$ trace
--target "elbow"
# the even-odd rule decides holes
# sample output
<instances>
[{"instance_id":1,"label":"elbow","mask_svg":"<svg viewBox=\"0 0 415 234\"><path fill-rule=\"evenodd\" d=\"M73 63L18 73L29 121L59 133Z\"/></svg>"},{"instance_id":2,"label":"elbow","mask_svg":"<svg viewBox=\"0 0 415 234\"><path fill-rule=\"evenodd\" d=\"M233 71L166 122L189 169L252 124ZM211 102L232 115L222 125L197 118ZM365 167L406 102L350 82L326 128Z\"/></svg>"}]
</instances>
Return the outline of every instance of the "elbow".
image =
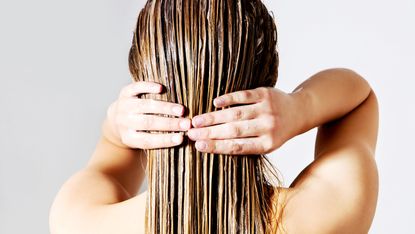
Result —
<instances>
[{"instance_id":1,"label":"elbow","mask_svg":"<svg viewBox=\"0 0 415 234\"><path fill-rule=\"evenodd\" d=\"M356 71L352 69L348 68L339 67L337 68L332 68L322 71L322 72L335 78L344 80L344 83L351 84L354 91L354 95L356 95L363 98L361 100L362 102L368 97L372 90L372 88L369 82L361 75Z\"/></svg>"}]
</instances>

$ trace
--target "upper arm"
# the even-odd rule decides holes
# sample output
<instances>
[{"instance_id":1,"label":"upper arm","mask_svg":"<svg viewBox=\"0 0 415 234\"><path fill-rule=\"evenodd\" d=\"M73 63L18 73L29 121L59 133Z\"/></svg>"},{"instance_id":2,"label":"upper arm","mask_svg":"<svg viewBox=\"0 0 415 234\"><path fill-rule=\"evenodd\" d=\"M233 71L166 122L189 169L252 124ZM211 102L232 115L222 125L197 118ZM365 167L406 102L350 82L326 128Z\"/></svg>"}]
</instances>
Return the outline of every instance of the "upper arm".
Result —
<instances>
[{"instance_id":1,"label":"upper arm","mask_svg":"<svg viewBox=\"0 0 415 234\"><path fill-rule=\"evenodd\" d=\"M82 170L71 177L62 187L55 199L51 208L49 218L50 229L51 233L56 234L77 233L79 234L86 233L90 234L95 233L141 233L144 225L145 199L146 197L144 193L131 197L118 182L112 177L98 171L90 170Z\"/></svg>"},{"instance_id":2,"label":"upper arm","mask_svg":"<svg viewBox=\"0 0 415 234\"><path fill-rule=\"evenodd\" d=\"M378 106L375 94L372 90L366 100L352 111L343 117L319 127L317 136L314 162L301 172L291 186L292 188L286 206L286 226L290 233L301 233L305 230L309 233L367 233L372 221L377 203L378 183L377 167L374 158L378 127Z\"/></svg>"},{"instance_id":3,"label":"upper arm","mask_svg":"<svg viewBox=\"0 0 415 234\"><path fill-rule=\"evenodd\" d=\"M358 148L364 149L374 155L376 146L378 127L378 105L376 95L372 89L365 101L348 114L341 118L323 125L319 129L316 142L315 153L315 158L318 159L319 157L327 152L333 151L347 147Z\"/></svg>"}]
</instances>

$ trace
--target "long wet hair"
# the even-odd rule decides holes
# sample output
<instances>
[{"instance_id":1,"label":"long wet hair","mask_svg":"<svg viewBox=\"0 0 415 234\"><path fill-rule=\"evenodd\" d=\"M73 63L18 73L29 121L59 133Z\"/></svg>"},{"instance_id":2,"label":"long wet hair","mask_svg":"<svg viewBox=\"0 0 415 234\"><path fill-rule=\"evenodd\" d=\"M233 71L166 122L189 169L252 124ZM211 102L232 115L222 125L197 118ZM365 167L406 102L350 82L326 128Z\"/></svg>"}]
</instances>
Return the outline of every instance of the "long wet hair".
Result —
<instances>
[{"instance_id":1,"label":"long wet hair","mask_svg":"<svg viewBox=\"0 0 415 234\"><path fill-rule=\"evenodd\" d=\"M186 116L190 118L200 114L217 110L213 105L213 99L221 95L236 91L261 87L273 87L277 81L279 59L277 49L277 32L274 20L260 0L148 0L145 6L140 12L129 55L129 69L135 81L155 81L167 87L163 94L146 94L141 98L152 98L179 103L187 107ZM146 208L146 233L270 233L276 230L275 226L271 227L271 219L276 217L271 213L276 210L271 200L278 192L279 182L277 172L268 161L265 155L232 156L197 152L194 142L186 138L180 146L162 149L146 150L148 189Z\"/></svg>"}]
</instances>

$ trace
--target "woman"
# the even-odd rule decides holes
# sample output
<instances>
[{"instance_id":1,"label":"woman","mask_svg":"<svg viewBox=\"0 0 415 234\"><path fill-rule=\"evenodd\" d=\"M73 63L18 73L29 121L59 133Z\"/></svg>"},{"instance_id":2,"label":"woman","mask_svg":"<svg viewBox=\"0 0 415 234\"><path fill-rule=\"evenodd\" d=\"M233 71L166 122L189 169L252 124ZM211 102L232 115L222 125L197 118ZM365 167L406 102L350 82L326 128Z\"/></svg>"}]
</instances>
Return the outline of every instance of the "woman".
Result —
<instances>
[{"instance_id":1,"label":"woman","mask_svg":"<svg viewBox=\"0 0 415 234\"><path fill-rule=\"evenodd\" d=\"M118 99L109 107L101 138L87 167L68 180L57 196L51 210L50 221L52 233L183 233L367 233L373 218L377 201L378 179L374 155L377 135L378 115L376 98L368 83L355 72L345 69L331 69L320 72L306 80L289 94L273 87L277 79L278 54L275 48L277 36L275 24L262 2L253 0L228 1L212 0L192 1L188 0L166 1L153 0L148 2L140 14L129 58L130 70L135 82L123 88ZM288 188L280 187L276 173L263 155L277 149L288 140L315 127L319 127L315 146L315 159ZM148 192L136 195L146 173L149 181Z\"/></svg>"}]
</instances>

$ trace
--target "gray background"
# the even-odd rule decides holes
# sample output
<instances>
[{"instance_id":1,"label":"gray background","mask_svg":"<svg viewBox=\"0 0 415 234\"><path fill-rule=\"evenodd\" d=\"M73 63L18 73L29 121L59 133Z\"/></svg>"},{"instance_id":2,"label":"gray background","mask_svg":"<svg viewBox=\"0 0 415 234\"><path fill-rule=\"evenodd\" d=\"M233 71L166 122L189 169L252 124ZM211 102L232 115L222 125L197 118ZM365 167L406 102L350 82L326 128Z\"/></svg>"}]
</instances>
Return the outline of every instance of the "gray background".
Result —
<instances>
[{"instance_id":1,"label":"gray background","mask_svg":"<svg viewBox=\"0 0 415 234\"><path fill-rule=\"evenodd\" d=\"M121 87L130 82L127 64L127 55L138 11L145 1L131 0L117 1L113 0L67 1L45 0L0 0L0 223L0 233L48 233L48 211L52 201L59 188L68 177L85 165L95 147L107 106L116 98ZM371 0L328 1L318 0L310 1L266 0L269 10L273 11L278 25L281 63L278 87L289 92L303 80L321 69L340 66L352 68L364 76L371 84L377 93L380 102L381 122L377 153L377 159L380 175L380 193L377 211L371 233L415 233L415 229L412 221L415 217L414 158L413 142L415 129L414 87L415 47L415 0L397 0L393 1ZM315 130L292 140L270 157L283 174L287 186L312 159Z\"/></svg>"}]
</instances>

